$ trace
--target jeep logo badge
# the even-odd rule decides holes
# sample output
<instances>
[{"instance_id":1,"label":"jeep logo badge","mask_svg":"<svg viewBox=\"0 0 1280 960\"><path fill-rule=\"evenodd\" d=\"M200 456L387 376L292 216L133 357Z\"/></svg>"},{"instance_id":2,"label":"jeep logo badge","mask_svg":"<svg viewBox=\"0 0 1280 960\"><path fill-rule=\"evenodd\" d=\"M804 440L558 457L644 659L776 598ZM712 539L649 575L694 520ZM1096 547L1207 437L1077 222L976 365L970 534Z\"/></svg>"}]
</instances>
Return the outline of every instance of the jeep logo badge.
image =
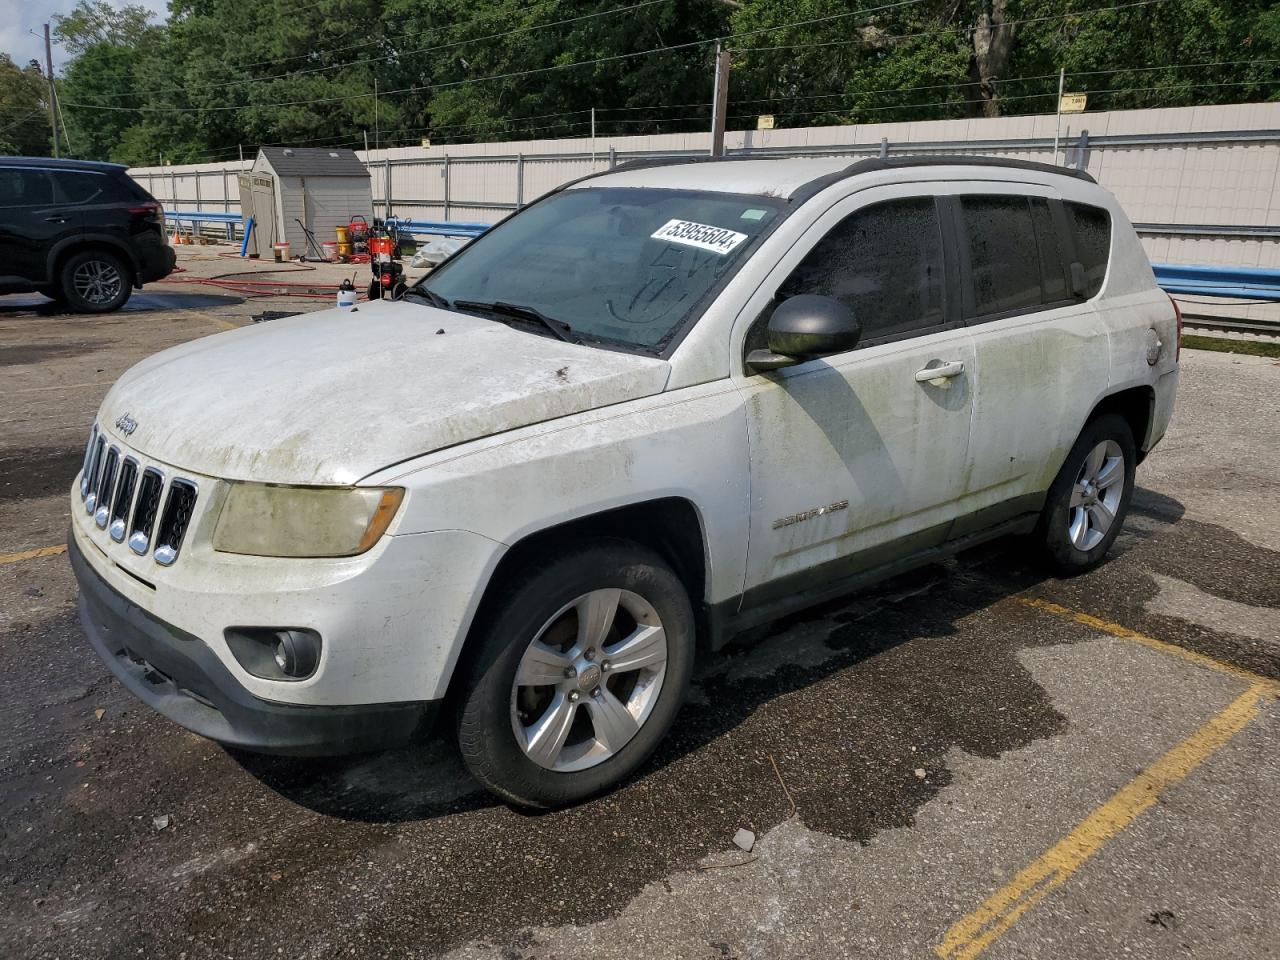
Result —
<instances>
[{"instance_id":1,"label":"jeep logo badge","mask_svg":"<svg viewBox=\"0 0 1280 960\"><path fill-rule=\"evenodd\" d=\"M130 436L138 427L138 423L127 412L118 417L115 423L115 427L126 437Z\"/></svg>"},{"instance_id":2,"label":"jeep logo badge","mask_svg":"<svg viewBox=\"0 0 1280 960\"><path fill-rule=\"evenodd\" d=\"M600 667L596 665L592 664L582 671L578 676L578 680L580 688L588 691L592 690L599 685L602 674Z\"/></svg>"}]
</instances>

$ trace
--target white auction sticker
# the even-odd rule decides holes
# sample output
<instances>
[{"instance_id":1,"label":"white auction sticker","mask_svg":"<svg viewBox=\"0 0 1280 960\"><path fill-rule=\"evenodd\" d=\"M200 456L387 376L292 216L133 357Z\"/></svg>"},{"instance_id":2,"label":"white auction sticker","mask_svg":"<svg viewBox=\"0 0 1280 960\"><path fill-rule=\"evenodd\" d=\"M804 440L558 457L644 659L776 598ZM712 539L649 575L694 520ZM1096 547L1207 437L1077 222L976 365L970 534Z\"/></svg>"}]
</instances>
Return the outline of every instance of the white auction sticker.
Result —
<instances>
[{"instance_id":1,"label":"white auction sticker","mask_svg":"<svg viewBox=\"0 0 1280 960\"><path fill-rule=\"evenodd\" d=\"M696 247L722 255L730 252L748 238L746 234L710 225L675 219L671 219L650 236L654 238Z\"/></svg>"}]
</instances>

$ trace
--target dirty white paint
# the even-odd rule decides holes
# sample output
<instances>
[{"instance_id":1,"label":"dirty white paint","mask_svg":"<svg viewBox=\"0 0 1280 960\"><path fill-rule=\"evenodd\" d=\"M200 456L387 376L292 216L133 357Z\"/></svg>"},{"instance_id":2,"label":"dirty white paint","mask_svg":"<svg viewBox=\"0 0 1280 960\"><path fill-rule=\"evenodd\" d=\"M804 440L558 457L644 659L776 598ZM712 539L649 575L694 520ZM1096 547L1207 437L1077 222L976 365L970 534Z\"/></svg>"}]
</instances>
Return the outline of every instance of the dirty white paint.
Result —
<instances>
[{"instance_id":1,"label":"dirty white paint","mask_svg":"<svg viewBox=\"0 0 1280 960\"><path fill-rule=\"evenodd\" d=\"M251 694L299 704L353 704L441 697L490 576L510 544L560 523L659 498L679 498L692 505L706 554L704 601L723 602L780 577L874 548L902 553L940 543L951 524L1047 487L1097 398L1128 385L1154 387L1158 404L1150 444L1169 420L1178 369L1170 348L1149 366L1145 341L1152 326L1171 345L1173 316L1114 197L1084 181L1034 170L960 166L887 169L836 182L810 199L761 244L667 360L580 346L405 300L285 319L184 344L137 364L109 392L97 420L124 453L199 483L201 492L180 561L167 569L110 541L73 497L74 536L91 564L122 594L164 620L204 639ZM803 363L767 377L745 369L745 336L787 275L827 229L861 207L887 198L963 192L1011 192L1084 200L1108 208L1115 224L1111 267L1099 297L1087 304L932 334ZM293 560L215 553L209 545L229 479L278 483L396 485L406 491L387 535L366 554L354 558ZM620 172L590 184L701 187L786 196L812 178L842 168L843 160L711 163ZM315 628L325 639L320 667L308 681L286 683L257 679L243 672L222 641L224 628L245 623ZM932 361L962 361L966 374L943 386L914 379ZM111 425L126 413L139 426L126 440ZM802 515L808 519L776 528L775 520Z\"/></svg>"}]
</instances>

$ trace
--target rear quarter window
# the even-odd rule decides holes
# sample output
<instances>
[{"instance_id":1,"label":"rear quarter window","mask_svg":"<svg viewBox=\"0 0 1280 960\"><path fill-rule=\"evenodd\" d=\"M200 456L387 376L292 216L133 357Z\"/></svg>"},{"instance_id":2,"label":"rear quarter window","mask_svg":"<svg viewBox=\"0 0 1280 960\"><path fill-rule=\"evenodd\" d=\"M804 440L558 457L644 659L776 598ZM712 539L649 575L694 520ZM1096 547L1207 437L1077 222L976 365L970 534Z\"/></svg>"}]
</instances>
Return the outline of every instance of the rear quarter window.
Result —
<instances>
[{"instance_id":1,"label":"rear quarter window","mask_svg":"<svg viewBox=\"0 0 1280 960\"><path fill-rule=\"evenodd\" d=\"M54 178L57 194L57 202L68 204L83 204L103 201L109 198L104 195L111 184L109 178L102 174L77 171L60 171Z\"/></svg>"},{"instance_id":2,"label":"rear quarter window","mask_svg":"<svg viewBox=\"0 0 1280 960\"><path fill-rule=\"evenodd\" d=\"M1107 271L1111 241L1111 222L1108 213L1103 209L1080 203L1066 202L1064 206L1074 235L1077 259L1083 267L1085 280L1084 296L1090 299L1100 292Z\"/></svg>"}]
</instances>

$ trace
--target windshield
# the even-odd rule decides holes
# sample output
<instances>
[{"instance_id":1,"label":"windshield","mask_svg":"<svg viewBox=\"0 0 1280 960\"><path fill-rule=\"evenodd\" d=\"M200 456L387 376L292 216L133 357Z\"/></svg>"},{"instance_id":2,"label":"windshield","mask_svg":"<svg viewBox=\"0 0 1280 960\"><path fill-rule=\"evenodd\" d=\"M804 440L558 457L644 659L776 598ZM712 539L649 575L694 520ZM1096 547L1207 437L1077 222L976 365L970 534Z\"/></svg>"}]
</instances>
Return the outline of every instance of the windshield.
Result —
<instances>
[{"instance_id":1,"label":"windshield","mask_svg":"<svg viewBox=\"0 0 1280 960\"><path fill-rule=\"evenodd\" d=\"M610 341L656 351L670 341L718 283L732 274L779 215L783 202L770 198L706 192L636 188L585 188L564 190L534 204L479 238L426 278L423 285L451 302L502 303L531 308L570 327L575 337Z\"/></svg>"}]
</instances>

